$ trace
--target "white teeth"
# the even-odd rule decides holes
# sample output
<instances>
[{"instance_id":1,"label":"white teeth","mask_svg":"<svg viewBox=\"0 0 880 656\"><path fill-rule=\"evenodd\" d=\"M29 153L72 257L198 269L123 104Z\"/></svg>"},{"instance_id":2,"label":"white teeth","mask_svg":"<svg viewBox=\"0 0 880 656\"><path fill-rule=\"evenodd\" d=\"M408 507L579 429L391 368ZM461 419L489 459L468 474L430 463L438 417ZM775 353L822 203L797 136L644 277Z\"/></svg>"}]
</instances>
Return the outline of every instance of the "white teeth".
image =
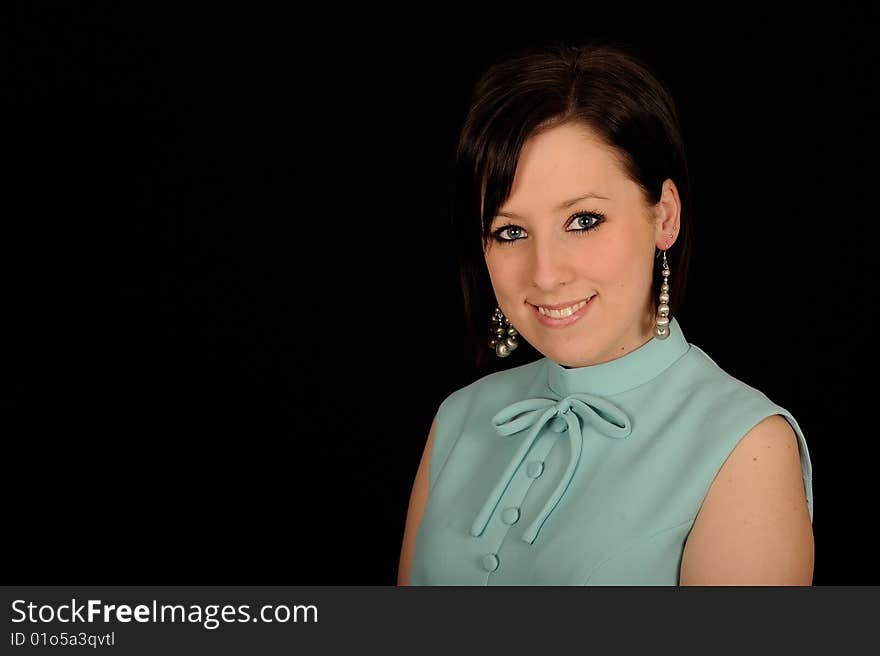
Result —
<instances>
[{"instance_id":1,"label":"white teeth","mask_svg":"<svg viewBox=\"0 0 880 656\"><path fill-rule=\"evenodd\" d=\"M561 309L560 310L548 309L538 306L538 309L541 314L554 318L564 318L569 316L584 306L590 299L587 299L567 308Z\"/></svg>"}]
</instances>

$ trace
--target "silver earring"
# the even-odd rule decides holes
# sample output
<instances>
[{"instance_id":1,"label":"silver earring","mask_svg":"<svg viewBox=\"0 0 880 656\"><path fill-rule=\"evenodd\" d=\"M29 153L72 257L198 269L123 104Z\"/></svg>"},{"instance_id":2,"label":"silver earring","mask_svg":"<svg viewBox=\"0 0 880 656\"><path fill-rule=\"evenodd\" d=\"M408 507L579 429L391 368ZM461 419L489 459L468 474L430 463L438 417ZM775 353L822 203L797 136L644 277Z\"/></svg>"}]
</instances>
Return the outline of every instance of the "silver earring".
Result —
<instances>
[{"instance_id":1,"label":"silver earring","mask_svg":"<svg viewBox=\"0 0 880 656\"><path fill-rule=\"evenodd\" d=\"M507 357L518 345L517 337L518 333L508 320L500 309L501 308L497 306L491 320L490 337L489 346L494 349L497 357Z\"/></svg>"},{"instance_id":2,"label":"silver earring","mask_svg":"<svg viewBox=\"0 0 880 656\"><path fill-rule=\"evenodd\" d=\"M669 315L669 289L668 280L670 272L666 256L666 252L664 249L663 254L663 267L661 273L663 280L659 297L659 302L656 321L655 336L658 339L666 339L669 335L669 326L670 322Z\"/></svg>"}]
</instances>

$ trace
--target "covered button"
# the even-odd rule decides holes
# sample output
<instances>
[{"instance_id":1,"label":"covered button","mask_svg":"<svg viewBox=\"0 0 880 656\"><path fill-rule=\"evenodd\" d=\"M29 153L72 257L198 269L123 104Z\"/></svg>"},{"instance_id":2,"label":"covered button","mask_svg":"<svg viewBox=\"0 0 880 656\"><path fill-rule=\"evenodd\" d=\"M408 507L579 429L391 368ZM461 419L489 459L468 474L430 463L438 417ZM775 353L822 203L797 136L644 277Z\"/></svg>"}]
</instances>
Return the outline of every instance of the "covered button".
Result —
<instances>
[{"instance_id":1,"label":"covered button","mask_svg":"<svg viewBox=\"0 0 880 656\"><path fill-rule=\"evenodd\" d=\"M499 562L496 554L492 553L488 553L483 556L482 561L483 568L487 571L491 572L496 570L498 568Z\"/></svg>"},{"instance_id":2,"label":"covered button","mask_svg":"<svg viewBox=\"0 0 880 656\"><path fill-rule=\"evenodd\" d=\"M520 514L519 508L515 507L508 507L503 511L502 516L502 521L506 524L511 525L517 522L519 518Z\"/></svg>"},{"instance_id":3,"label":"covered button","mask_svg":"<svg viewBox=\"0 0 880 656\"><path fill-rule=\"evenodd\" d=\"M538 478L542 474L543 470L543 463L539 461L533 461L528 464L527 468L526 473L529 478Z\"/></svg>"}]
</instances>

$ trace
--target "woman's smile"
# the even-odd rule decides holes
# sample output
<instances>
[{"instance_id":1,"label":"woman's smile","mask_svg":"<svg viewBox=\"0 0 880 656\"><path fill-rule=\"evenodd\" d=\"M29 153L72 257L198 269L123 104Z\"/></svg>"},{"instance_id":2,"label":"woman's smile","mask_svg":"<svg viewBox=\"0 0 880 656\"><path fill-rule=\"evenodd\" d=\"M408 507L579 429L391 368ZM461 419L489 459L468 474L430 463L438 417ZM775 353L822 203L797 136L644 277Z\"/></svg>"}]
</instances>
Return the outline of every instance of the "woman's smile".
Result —
<instances>
[{"instance_id":1,"label":"woman's smile","mask_svg":"<svg viewBox=\"0 0 880 656\"><path fill-rule=\"evenodd\" d=\"M592 305L595 294L587 299L582 300L567 308L559 310L555 309L547 309L540 306L530 305L536 317L542 325L553 328L562 328L573 324L586 314Z\"/></svg>"}]
</instances>

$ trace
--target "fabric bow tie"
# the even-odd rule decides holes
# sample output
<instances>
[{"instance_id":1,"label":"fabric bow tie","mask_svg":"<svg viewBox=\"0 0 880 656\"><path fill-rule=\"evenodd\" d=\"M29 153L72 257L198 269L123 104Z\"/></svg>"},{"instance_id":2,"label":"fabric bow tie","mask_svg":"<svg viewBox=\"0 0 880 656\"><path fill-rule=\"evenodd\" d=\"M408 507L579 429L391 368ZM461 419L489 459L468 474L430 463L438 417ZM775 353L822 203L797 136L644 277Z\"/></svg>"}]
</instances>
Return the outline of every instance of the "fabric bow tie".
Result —
<instances>
[{"instance_id":1,"label":"fabric bow tie","mask_svg":"<svg viewBox=\"0 0 880 656\"><path fill-rule=\"evenodd\" d=\"M602 397L585 393L577 393L565 397L558 401L544 398L533 398L516 402L502 409L491 419L496 431L503 436L510 436L532 427L508 466L496 484L473 523L471 534L475 537L481 536L488 522L514 475L527 455L543 426L553 417L554 422L550 427L557 432L568 431L570 447L569 463L556 489L524 534L522 539L530 544L534 542L542 526L561 498L573 477L582 452L582 423L588 423L605 436L612 438L626 438L632 431L630 419L620 408Z\"/></svg>"}]
</instances>

